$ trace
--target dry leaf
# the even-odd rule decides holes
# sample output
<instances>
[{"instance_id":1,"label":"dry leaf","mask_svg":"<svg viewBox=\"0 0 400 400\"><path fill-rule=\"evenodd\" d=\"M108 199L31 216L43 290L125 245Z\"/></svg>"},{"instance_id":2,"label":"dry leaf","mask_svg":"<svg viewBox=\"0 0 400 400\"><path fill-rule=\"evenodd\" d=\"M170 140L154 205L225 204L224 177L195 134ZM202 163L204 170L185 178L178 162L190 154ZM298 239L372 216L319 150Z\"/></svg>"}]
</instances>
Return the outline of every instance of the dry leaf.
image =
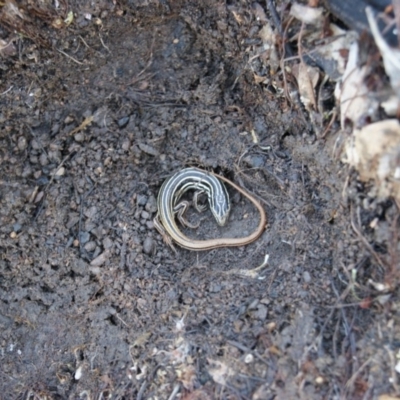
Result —
<instances>
[{"instance_id":1,"label":"dry leaf","mask_svg":"<svg viewBox=\"0 0 400 400\"><path fill-rule=\"evenodd\" d=\"M385 69L386 72L389 77L392 87L399 98L400 96L400 50L390 47L386 42L382 36L380 32L373 13L371 7L366 7L366 12L368 20L371 30L371 32L380 51L382 56Z\"/></svg>"},{"instance_id":2,"label":"dry leaf","mask_svg":"<svg viewBox=\"0 0 400 400\"><path fill-rule=\"evenodd\" d=\"M231 10L232 13L235 19L239 25L243 24L244 20L242 16L236 11L235 10Z\"/></svg>"},{"instance_id":3,"label":"dry leaf","mask_svg":"<svg viewBox=\"0 0 400 400\"><path fill-rule=\"evenodd\" d=\"M260 31L259 34L263 44L264 52L261 57L264 62L264 64L270 67L271 74L275 74L278 69L279 69L280 63L276 45L277 38L274 30L269 23L266 23Z\"/></svg>"},{"instance_id":4,"label":"dry leaf","mask_svg":"<svg viewBox=\"0 0 400 400\"><path fill-rule=\"evenodd\" d=\"M345 31L334 24L330 24L329 29L331 36L327 39L327 43L324 45L314 46L313 51L308 54L308 57L312 59L319 67L323 69L326 74L334 81L341 79L345 71L349 53L350 46L357 40L357 34L353 31ZM317 33L320 37L321 32L316 31L314 36L310 36L309 41L313 38L318 39Z\"/></svg>"},{"instance_id":5,"label":"dry leaf","mask_svg":"<svg viewBox=\"0 0 400 400\"><path fill-rule=\"evenodd\" d=\"M233 370L231 369L225 364L217 360L207 359L209 363L214 366L208 369L208 372L211 376L214 381L215 382L224 386L226 385L227 379L228 377L233 375Z\"/></svg>"},{"instance_id":6,"label":"dry leaf","mask_svg":"<svg viewBox=\"0 0 400 400\"><path fill-rule=\"evenodd\" d=\"M192 391L194 387L195 382L197 378L195 368L191 365L183 365L178 369L176 371L179 380L185 388L186 389Z\"/></svg>"},{"instance_id":7,"label":"dry leaf","mask_svg":"<svg viewBox=\"0 0 400 400\"><path fill-rule=\"evenodd\" d=\"M301 97L301 100L305 107L309 110L311 109L316 110L317 108L315 92L314 90L318 82L319 78L319 69L314 67L309 66L302 62L301 64L295 65L292 69L293 74L296 78L298 83L299 92Z\"/></svg>"},{"instance_id":8,"label":"dry leaf","mask_svg":"<svg viewBox=\"0 0 400 400\"><path fill-rule=\"evenodd\" d=\"M266 15L264 10L260 4L256 2L254 2L251 6L252 10L257 21L266 22L268 21L268 19Z\"/></svg>"},{"instance_id":9,"label":"dry leaf","mask_svg":"<svg viewBox=\"0 0 400 400\"><path fill-rule=\"evenodd\" d=\"M0 39L0 55L6 57L12 56L16 54L17 52L15 45L13 43L13 39L6 41L2 39Z\"/></svg>"},{"instance_id":10,"label":"dry leaf","mask_svg":"<svg viewBox=\"0 0 400 400\"><path fill-rule=\"evenodd\" d=\"M137 338L136 339L132 345L132 347L142 347L148 340L152 334L151 332L146 332L142 334Z\"/></svg>"},{"instance_id":11,"label":"dry leaf","mask_svg":"<svg viewBox=\"0 0 400 400\"><path fill-rule=\"evenodd\" d=\"M290 15L297 19L306 24L317 25L322 25L323 21L322 14L323 16L323 8L318 8L310 7L300 4L296 3L292 5L290 11Z\"/></svg>"},{"instance_id":12,"label":"dry leaf","mask_svg":"<svg viewBox=\"0 0 400 400\"><path fill-rule=\"evenodd\" d=\"M355 167L359 172L361 180L366 181L373 180L377 188L377 196L380 198L386 198L393 195L400 202L400 124L398 120L394 119L389 119L368 125L359 130L355 130L352 136L346 144L344 161Z\"/></svg>"},{"instance_id":13,"label":"dry leaf","mask_svg":"<svg viewBox=\"0 0 400 400\"><path fill-rule=\"evenodd\" d=\"M373 98L369 93L369 91L364 82L365 78L369 71L367 66L358 67L359 52L357 42L355 42L350 46L349 58L344 75L343 75L341 88L337 86L335 95L340 100L341 114L341 126L344 130L346 120L352 121L353 125L358 126L360 120L365 119L361 117L371 116L376 113L379 105L378 101Z\"/></svg>"}]
</instances>

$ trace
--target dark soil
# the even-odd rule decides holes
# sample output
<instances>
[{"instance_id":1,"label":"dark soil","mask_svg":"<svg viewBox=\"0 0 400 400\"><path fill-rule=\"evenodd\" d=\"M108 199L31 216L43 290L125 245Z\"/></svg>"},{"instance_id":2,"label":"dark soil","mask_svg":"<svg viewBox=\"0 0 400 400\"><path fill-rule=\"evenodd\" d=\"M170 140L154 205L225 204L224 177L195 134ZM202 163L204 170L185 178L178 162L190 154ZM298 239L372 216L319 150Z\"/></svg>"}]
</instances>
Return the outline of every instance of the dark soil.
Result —
<instances>
[{"instance_id":1,"label":"dark soil","mask_svg":"<svg viewBox=\"0 0 400 400\"><path fill-rule=\"evenodd\" d=\"M370 189L358 183L355 174L338 162L339 134L330 132L324 140L317 140L300 105L292 105L271 86L255 82L254 75L269 76L268 65L254 55L262 51L257 33L261 26L249 1L135 1L116 2L102 0L69 4L76 15L72 25L58 31L42 21L41 34L51 45L21 37L12 42L16 51L0 59L0 386L3 399L374 399L383 394L399 394L396 367L400 343L398 281L399 273L398 210L391 200L381 204L368 194ZM198 252L179 249L177 255L165 244L153 225L158 191L165 178L189 165L224 174L261 200L268 215L268 227L259 240L247 246ZM227 227L218 227L210 213L190 213L190 221L201 221L200 229L187 231L193 237L246 236L258 225L257 209L230 188L232 211ZM256 269L269 254L268 266L247 276L243 271Z\"/></svg>"}]
</instances>

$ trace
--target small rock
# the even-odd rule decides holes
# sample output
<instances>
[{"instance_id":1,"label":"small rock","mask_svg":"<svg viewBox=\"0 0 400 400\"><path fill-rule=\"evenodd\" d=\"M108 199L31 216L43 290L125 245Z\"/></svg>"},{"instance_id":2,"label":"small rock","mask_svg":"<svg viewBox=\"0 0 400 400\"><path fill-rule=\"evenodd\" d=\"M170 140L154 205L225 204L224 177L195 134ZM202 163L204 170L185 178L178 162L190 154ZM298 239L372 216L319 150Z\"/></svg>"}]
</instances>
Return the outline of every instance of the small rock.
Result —
<instances>
[{"instance_id":1,"label":"small rock","mask_svg":"<svg viewBox=\"0 0 400 400\"><path fill-rule=\"evenodd\" d=\"M120 118L117 122L117 123L119 127L119 128L123 128L129 123L130 117L124 117Z\"/></svg>"},{"instance_id":2,"label":"small rock","mask_svg":"<svg viewBox=\"0 0 400 400\"><path fill-rule=\"evenodd\" d=\"M270 299L267 297L265 297L260 300L260 301L262 304L269 305L270 303Z\"/></svg>"},{"instance_id":3,"label":"small rock","mask_svg":"<svg viewBox=\"0 0 400 400\"><path fill-rule=\"evenodd\" d=\"M137 205L142 206L144 206L147 202L148 197L145 195L139 194L137 197Z\"/></svg>"},{"instance_id":4,"label":"small rock","mask_svg":"<svg viewBox=\"0 0 400 400\"><path fill-rule=\"evenodd\" d=\"M49 179L45 176L41 176L37 179L36 183L37 185L42 186L47 185L49 183Z\"/></svg>"},{"instance_id":5,"label":"small rock","mask_svg":"<svg viewBox=\"0 0 400 400\"><path fill-rule=\"evenodd\" d=\"M150 215L147 211L142 211L141 213L141 217L146 220L149 219Z\"/></svg>"},{"instance_id":6,"label":"small rock","mask_svg":"<svg viewBox=\"0 0 400 400\"><path fill-rule=\"evenodd\" d=\"M209 291L212 293L217 293L221 291L221 285L216 283L211 283Z\"/></svg>"},{"instance_id":7,"label":"small rock","mask_svg":"<svg viewBox=\"0 0 400 400\"><path fill-rule=\"evenodd\" d=\"M69 218L66 224L66 228L69 229L70 229L78 223L80 218L78 214L74 213L73 213L69 215Z\"/></svg>"},{"instance_id":8,"label":"small rock","mask_svg":"<svg viewBox=\"0 0 400 400\"><path fill-rule=\"evenodd\" d=\"M93 267L93 266L97 267L100 266L105 263L108 258L110 254L109 250L107 250L105 251L91 261L90 265Z\"/></svg>"},{"instance_id":9,"label":"small rock","mask_svg":"<svg viewBox=\"0 0 400 400\"><path fill-rule=\"evenodd\" d=\"M95 217L98 211L96 206L92 206L87 209L84 213L87 218L92 219Z\"/></svg>"},{"instance_id":10,"label":"small rock","mask_svg":"<svg viewBox=\"0 0 400 400\"><path fill-rule=\"evenodd\" d=\"M55 123L57 124L54 124L51 130L51 135L53 136L57 134L59 132L60 128L60 124L59 123Z\"/></svg>"},{"instance_id":11,"label":"small rock","mask_svg":"<svg viewBox=\"0 0 400 400\"><path fill-rule=\"evenodd\" d=\"M60 163L62 159L62 156L60 151L58 150L52 150L48 152L48 156L51 161L53 162Z\"/></svg>"},{"instance_id":12,"label":"small rock","mask_svg":"<svg viewBox=\"0 0 400 400\"><path fill-rule=\"evenodd\" d=\"M81 244L85 244L89 241L90 237L90 234L87 232L80 232L79 239L79 240Z\"/></svg>"},{"instance_id":13,"label":"small rock","mask_svg":"<svg viewBox=\"0 0 400 400\"><path fill-rule=\"evenodd\" d=\"M155 249L155 244L153 239L149 237L146 237L143 244L143 249L144 253L145 253L149 255L153 254Z\"/></svg>"},{"instance_id":14,"label":"small rock","mask_svg":"<svg viewBox=\"0 0 400 400\"><path fill-rule=\"evenodd\" d=\"M159 152L152 146L148 145L144 143L138 143L138 148L139 146L140 150L149 155L154 156L158 156L159 154Z\"/></svg>"},{"instance_id":15,"label":"small rock","mask_svg":"<svg viewBox=\"0 0 400 400\"><path fill-rule=\"evenodd\" d=\"M84 140L84 134L81 132L79 132L74 135L74 140L77 142L83 142Z\"/></svg>"},{"instance_id":16,"label":"small rock","mask_svg":"<svg viewBox=\"0 0 400 400\"><path fill-rule=\"evenodd\" d=\"M265 165L265 160L263 156L257 155L253 155L251 156L245 157L244 161L250 166L254 168L260 168Z\"/></svg>"},{"instance_id":17,"label":"small rock","mask_svg":"<svg viewBox=\"0 0 400 400\"><path fill-rule=\"evenodd\" d=\"M250 305L248 307L249 310L253 310L256 309L259 303L259 300L258 299L254 299Z\"/></svg>"},{"instance_id":18,"label":"small rock","mask_svg":"<svg viewBox=\"0 0 400 400\"><path fill-rule=\"evenodd\" d=\"M100 237L98 231L95 231L96 226L93 222L87 221L85 223L85 230L88 232L90 232L98 237Z\"/></svg>"},{"instance_id":19,"label":"small rock","mask_svg":"<svg viewBox=\"0 0 400 400\"><path fill-rule=\"evenodd\" d=\"M148 198L148 200L145 206L145 210L149 212L150 213L155 213L157 210L157 202L156 198L152 195Z\"/></svg>"},{"instance_id":20,"label":"small rock","mask_svg":"<svg viewBox=\"0 0 400 400\"><path fill-rule=\"evenodd\" d=\"M254 360L254 356L250 353L249 353L245 356L244 361L247 365L248 364L253 362Z\"/></svg>"},{"instance_id":21,"label":"small rock","mask_svg":"<svg viewBox=\"0 0 400 400\"><path fill-rule=\"evenodd\" d=\"M15 232L19 232L21 229L21 225L20 223L16 223L13 225L13 229Z\"/></svg>"},{"instance_id":22,"label":"small rock","mask_svg":"<svg viewBox=\"0 0 400 400\"><path fill-rule=\"evenodd\" d=\"M153 221L147 221L146 224L147 228L151 230L152 229L154 229L154 225Z\"/></svg>"},{"instance_id":23,"label":"small rock","mask_svg":"<svg viewBox=\"0 0 400 400\"><path fill-rule=\"evenodd\" d=\"M60 167L55 173L55 176L58 177L65 175L65 169L64 167Z\"/></svg>"},{"instance_id":24,"label":"small rock","mask_svg":"<svg viewBox=\"0 0 400 400\"><path fill-rule=\"evenodd\" d=\"M43 191L39 191L41 192L38 192L34 199L34 203L37 203L41 201L44 196L44 192Z\"/></svg>"},{"instance_id":25,"label":"small rock","mask_svg":"<svg viewBox=\"0 0 400 400\"><path fill-rule=\"evenodd\" d=\"M75 381L76 380L82 379L81 378L83 374L83 368L82 366L83 365L79 366L75 372L74 377Z\"/></svg>"},{"instance_id":26,"label":"small rock","mask_svg":"<svg viewBox=\"0 0 400 400\"><path fill-rule=\"evenodd\" d=\"M89 269L92 274L95 275L99 275L101 273L101 269L98 267L90 267Z\"/></svg>"},{"instance_id":27,"label":"small rock","mask_svg":"<svg viewBox=\"0 0 400 400\"><path fill-rule=\"evenodd\" d=\"M132 238L133 243L137 246L138 244L139 246L141 242L139 236L137 235L133 235Z\"/></svg>"},{"instance_id":28,"label":"small rock","mask_svg":"<svg viewBox=\"0 0 400 400\"><path fill-rule=\"evenodd\" d=\"M96 246L96 242L94 241L90 241L85 244L84 249L88 252L93 252L95 250Z\"/></svg>"},{"instance_id":29,"label":"small rock","mask_svg":"<svg viewBox=\"0 0 400 400\"><path fill-rule=\"evenodd\" d=\"M87 268L87 266L86 262L81 259L79 259L77 260L71 264L71 268L76 274L80 275L84 275Z\"/></svg>"},{"instance_id":30,"label":"small rock","mask_svg":"<svg viewBox=\"0 0 400 400\"><path fill-rule=\"evenodd\" d=\"M98 109L93 113L93 123L101 127L102 125L103 127L105 123L108 123L107 119L107 115L109 112L110 111L106 108L108 107L102 107Z\"/></svg>"},{"instance_id":31,"label":"small rock","mask_svg":"<svg viewBox=\"0 0 400 400\"><path fill-rule=\"evenodd\" d=\"M46 154L44 153L42 153L39 160L41 165L43 166L48 165L49 162Z\"/></svg>"},{"instance_id":32,"label":"small rock","mask_svg":"<svg viewBox=\"0 0 400 400\"><path fill-rule=\"evenodd\" d=\"M108 237L107 237L103 239L103 247L106 249L110 249L113 245L113 241Z\"/></svg>"},{"instance_id":33,"label":"small rock","mask_svg":"<svg viewBox=\"0 0 400 400\"><path fill-rule=\"evenodd\" d=\"M17 147L18 145L18 149L21 151L25 150L27 147L27 141L25 137L21 136L20 138L19 136Z\"/></svg>"},{"instance_id":34,"label":"small rock","mask_svg":"<svg viewBox=\"0 0 400 400\"><path fill-rule=\"evenodd\" d=\"M267 318L268 312L268 310L266 306L262 304L259 304L256 311L254 312L254 316L255 318L263 321Z\"/></svg>"},{"instance_id":35,"label":"small rock","mask_svg":"<svg viewBox=\"0 0 400 400\"><path fill-rule=\"evenodd\" d=\"M39 150L41 147L39 143L36 139L32 139L31 144L32 149L35 150Z\"/></svg>"},{"instance_id":36,"label":"small rock","mask_svg":"<svg viewBox=\"0 0 400 400\"><path fill-rule=\"evenodd\" d=\"M311 281L311 276L308 271L304 271L303 274L303 279L305 283L310 283Z\"/></svg>"},{"instance_id":37,"label":"small rock","mask_svg":"<svg viewBox=\"0 0 400 400\"><path fill-rule=\"evenodd\" d=\"M71 116L67 116L64 120L64 124L68 125L69 124L73 122L74 120L75 119Z\"/></svg>"},{"instance_id":38,"label":"small rock","mask_svg":"<svg viewBox=\"0 0 400 400\"><path fill-rule=\"evenodd\" d=\"M128 151L131 145L131 143L129 139L127 138L125 138L122 143L122 150L127 151Z\"/></svg>"},{"instance_id":39,"label":"small rock","mask_svg":"<svg viewBox=\"0 0 400 400\"><path fill-rule=\"evenodd\" d=\"M26 164L21 172L21 177L26 178L30 176L32 172L32 168L30 164L27 165Z\"/></svg>"}]
</instances>

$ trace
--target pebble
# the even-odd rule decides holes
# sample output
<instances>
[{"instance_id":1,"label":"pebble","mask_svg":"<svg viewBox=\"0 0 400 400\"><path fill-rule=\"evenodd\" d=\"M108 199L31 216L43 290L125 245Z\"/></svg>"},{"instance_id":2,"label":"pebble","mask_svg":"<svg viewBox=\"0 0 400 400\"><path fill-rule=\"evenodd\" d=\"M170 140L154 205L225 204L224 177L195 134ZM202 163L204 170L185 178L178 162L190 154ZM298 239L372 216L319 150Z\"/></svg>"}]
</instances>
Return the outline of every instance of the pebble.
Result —
<instances>
[{"instance_id":1,"label":"pebble","mask_svg":"<svg viewBox=\"0 0 400 400\"><path fill-rule=\"evenodd\" d=\"M256 309L259 303L259 300L258 299L254 299L250 305L248 307L249 311L250 310Z\"/></svg>"},{"instance_id":2,"label":"pebble","mask_svg":"<svg viewBox=\"0 0 400 400\"><path fill-rule=\"evenodd\" d=\"M54 124L51 130L51 135L53 136L57 134L59 132L60 128L60 124L56 123L57 124Z\"/></svg>"},{"instance_id":3,"label":"pebble","mask_svg":"<svg viewBox=\"0 0 400 400\"><path fill-rule=\"evenodd\" d=\"M94 241L90 241L85 244L84 249L89 252L91 252L95 250L96 246L96 242Z\"/></svg>"},{"instance_id":4,"label":"pebble","mask_svg":"<svg viewBox=\"0 0 400 400\"><path fill-rule=\"evenodd\" d=\"M157 202L156 198L152 195L148 198L148 200L145 206L145 210L149 212L150 213L155 213L157 210Z\"/></svg>"},{"instance_id":5,"label":"pebble","mask_svg":"<svg viewBox=\"0 0 400 400\"><path fill-rule=\"evenodd\" d=\"M119 127L119 128L123 128L129 123L130 117L124 117L120 118L117 122L117 123Z\"/></svg>"},{"instance_id":6,"label":"pebble","mask_svg":"<svg viewBox=\"0 0 400 400\"><path fill-rule=\"evenodd\" d=\"M41 176L37 179L36 183L37 185L42 186L47 185L49 183L49 179L45 176Z\"/></svg>"},{"instance_id":7,"label":"pebble","mask_svg":"<svg viewBox=\"0 0 400 400\"><path fill-rule=\"evenodd\" d=\"M146 220L149 219L150 215L147 211L142 211L141 213L141 217Z\"/></svg>"},{"instance_id":8,"label":"pebble","mask_svg":"<svg viewBox=\"0 0 400 400\"><path fill-rule=\"evenodd\" d=\"M256 155L251 155L253 156L246 157L245 160L251 167L256 168L261 168L263 165L264 167L265 161L264 156Z\"/></svg>"},{"instance_id":9,"label":"pebble","mask_svg":"<svg viewBox=\"0 0 400 400\"><path fill-rule=\"evenodd\" d=\"M21 225L20 223L16 223L13 225L13 229L15 232L19 232L21 229Z\"/></svg>"},{"instance_id":10,"label":"pebble","mask_svg":"<svg viewBox=\"0 0 400 400\"><path fill-rule=\"evenodd\" d=\"M144 206L147 202L148 197L145 195L141 195L140 193L137 197L137 205Z\"/></svg>"},{"instance_id":11,"label":"pebble","mask_svg":"<svg viewBox=\"0 0 400 400\"><path fill-rule=\"evenodd\" d=\"M268 312L268 310L266 306L262 304L259 304L256 311L254 313L254 317L258 319L263 321L267 318Z\"/></svg>"},{"instance_id":12,"label":"pebble","mask_svg":"<svg viewBox=\"0 0 400 400\"><path fill-rule=\"evenodd\" d=\"M90 265L93 266L100 266L105 263L108 258L110 253L109 250L107 250L105 251L91 261Z\"/></svg>"},{"instance_id":13,"label":"pebble","mask_svg":"<svg viewBox=\"0 0 400 400\"><path fill-rule=\"evenodd\" d=\"M132 239L133 243L137 246L138 244L139 246L141 242L139 236L137 235L133 235L131 239Z\"/></svg>"},{"instance_id":14,"label":"pebble","mask_svg":"<svg viewBox=\"0 0 400 400\"><path fill-rule=\"evenodd\" d=\"M128 151L131 145L130 140L127 138L125 138L122 143L122 150L127 151Z\"/></svg>"},{"instance_id":15,"label":"pebble","mask_svg":"<svg viewBox=\"0 0 400 400\"><path fill-rule=\"evenodd\" d=\"M59 163L61 162L62 158L61 152L58 150L51 150L53 151L49 151L48 154L49 159L54 162Z\"/></svg>"},{"instance_id":16,"label":"pebble","mask_svg":"<svg viewBox=\"0 0 400 400\"><path fill-rule=\"evenodd\" d=\"M305 283L310 283L311 281L311 276L309 272L308 271L304 271L303 274L303 279Z\"/></svg>"},{"instance_id":17,"label":"pebble","mask_svg":"<svg viewBox=\"0 0 400 400\"><path fill-rule=\"evenodd\" d=\"M17 147L18 145L18 149L21 151L25 150L27 147L27 141L25 137L21 136L20 138L19 136Z\"/></svg>"},{"instance_id":18,"label":"pebble","mask_svg":"<svg viewBox=\"0 0 400 400\"><path fill-rule=\"evenodd\" d=\"M71 267L71 268L76 274L83 275L85 274L87 267L87 265L85 261L81 259L78 259L74 262L72 262Z\"/></svg>"},{"instance_id":19,"label":"pebble","mask_svg":"<svg viewBox=\"0 0 400 400\"><path fill-rule=\"evenodd\" d=\"M86 244L88 241L89 243L90 235L88 232L83 232L85 231L81 232L80 231L79 240L81 244Z\"/></svg>"},{"instance_id":20,"label":"pebble","mask_svg":"<svg viewBox=\"0 0 400 400\"><path fill-rule=\"evenodd\" d=\"M153 239L147 236L143 243L143 249L144 253L149 254L147 255L151 255L154 253L155 247L155 243Z\"/></svg>"},{"instance_id":21,"label":"pebble","mask_svg":"<svg viewBox=\"0 0 400 400\"><path fill-rule=\"evenodd\" d=\"M93 267L93 266L89 268L90 272L95 275L99 275L101 273L101 269L98 267Z\"/></svg>"},{"instance_id":22,"label":"pebble","mask_svg":"<svg viewBox=\"0 0 400 400\"><path fill-rule=\"evenodd\" d=\"M108 111L107 107L102 107L98 109L93 113L93 123L99 126L103 126L104 125L104 121L109 111Z\"/></svg>"},{"instance_id":23,"label":"pebble","mask_svg":"<svg viewBox=\"0 0 400 400\"><path fill-rule=\"evenodd\" d=\"M216 283L211 283L209 290L212 293L216 293L220 292L222 288L221 285L220 285Z\"/></svg>"},{"instance_id":24,"label":"pebble","mask_svg":"<svg viewBox=\"0 0 400 400\"><path fill-rule=\"evenodd\" d=\"M252 363L254 360L254 356L250 353L246 355L244 359L244 362L247 364Z\"/></svg>"},{"instance_id":25,"label":"pebble","mask_svg":"<svg viewBox=\"0 0 400 400\"><path fill-rule=\"evenodd\" d=\"M148 145L144 143L138 143L138 148L139 146L140 150L149 155L154 156L158 156L159 154L158 150L157 150L152 146Z\"/></svg>"},{"instance_id":26,"label":"pebble","mask_svg":"<svg viewBox=\"0 0 400 400\"><path fill-rule=\"evenodd\" d=\"M43 166L48 165L49 162L46 154L44 153L43 152L40 156L40 164Z\"/></svg>"},{"instance_id":27,"label":"pebble","mask_svg":"<svg viewBox=\"0 0 400 400\"><path fill-rule=\"evenodd\" d=\"M154 225L153 221L147 221L146 224L147 228L150 229L154 229Z\"/></svg>"},{"instance_id":28,"label":"pebble","mask_svg":"<svg viewBox=\"0 0 400 400\"><path fill-rule=\"evenodd\" d=\"M83 142L84 140L84 134L80 132L78 134L77 132L74 136L74 140L77 142Z\"/></svg>"},{"instance_id":29,"label":"pebble","mask_svg":"<svg viewBox=\"0 0 400 400\"><path fill-rule=\"evenodd\" d=\"M24 166L23 170L21 172L21 177L26 178L30 176L32 172L32 169L30 164L29 164L25 166Z\"/></svg>"},{"instance_id":30,"label":"pebble","mask_svg":"<svg viewBox=\"0 0 400 400\"><path fill-rule=\"evenodd\" d=\"M107 237L103 239L103 247L106 249L108 249L112 247L113 245L113 241L108 237Z\"/></svg>"},{"instance_id":31,"label":"pebble","mask_svg":"<svg viewBox=\"0 0 400 400\"><path fill-rule=\"evenodd\" d=\"M74 118L71 116L67 116L64 120L64 124L68 125L69 124L74 121Z\"/></svg>"},{"instance_id":32,"label":"pebble","mask_svg":"<svg viewBox=\"0 0 400 400\"><path fill-rule=\"evenodd\" d=\"M41 147L37 140L36 139L32 139L31 144L32 149L37 150L41 148Z\"/></svg>"},{"instance_id":33,"label":"pebble","mask_svg":"<svg viewBox=\"0 0 400 400\"><path fill-rule=\"evenodd\" d=\"M55 176L59 176L57 177L65 175L65 169L64 167L60 167L55 173Z\"/></svg>"},{"instance_id":34,"label":"pebble","mask_svg":"<svg viewBox=\"0 0 400 400\"><path fill-rule=\"evenodd\" d=\"M88 208L84 213L87 218L92 219L95 217L98 211L96 206L92 206Z\"/></svg>"}]
</instances>

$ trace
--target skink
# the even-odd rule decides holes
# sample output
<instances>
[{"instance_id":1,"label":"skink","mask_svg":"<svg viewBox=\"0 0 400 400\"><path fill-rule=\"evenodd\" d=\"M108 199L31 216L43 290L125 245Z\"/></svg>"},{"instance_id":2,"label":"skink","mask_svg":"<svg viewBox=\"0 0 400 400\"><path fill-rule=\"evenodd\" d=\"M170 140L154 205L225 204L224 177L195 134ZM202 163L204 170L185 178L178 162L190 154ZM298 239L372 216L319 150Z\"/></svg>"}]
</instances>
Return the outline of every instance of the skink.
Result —
<instances>
[{"instance_id":1,"label":"skink","mask_svg":"<svg viewBox=\"0 0 400 400\"><path fill-rule=\"evenodd\" d=\"M158 212L153 221L156 228L163 237L165 242L176 251L173 245L173 241L183 248L196 251L207 250L222 247L243 246L255 241L262 233L266 225L266 215L264 210L258 201L243 189L226 178L218 175L195 168L186 168L172 176L163 183L159 193L157 202ZM253 203L260 213L260 221L258 227L251 235L241 238L222 238L203 240L195 240L188 237L181 232L176 223L175 216L177 215L182 224L192 228L198 227L190 224L184 219L184 214L188 206L188 202L183 201L178 203L184 193L191 189L196 190L194 197L194 206L199 212L204 211L205 207L198 204L198 196L203 193L207 195L209 204L212 212L218 224L222 226L225 224L229 215L230 207L229 197L225 187L220 181L224 181L240 192L244 196Z\"/></svg>"}]
</instances>

